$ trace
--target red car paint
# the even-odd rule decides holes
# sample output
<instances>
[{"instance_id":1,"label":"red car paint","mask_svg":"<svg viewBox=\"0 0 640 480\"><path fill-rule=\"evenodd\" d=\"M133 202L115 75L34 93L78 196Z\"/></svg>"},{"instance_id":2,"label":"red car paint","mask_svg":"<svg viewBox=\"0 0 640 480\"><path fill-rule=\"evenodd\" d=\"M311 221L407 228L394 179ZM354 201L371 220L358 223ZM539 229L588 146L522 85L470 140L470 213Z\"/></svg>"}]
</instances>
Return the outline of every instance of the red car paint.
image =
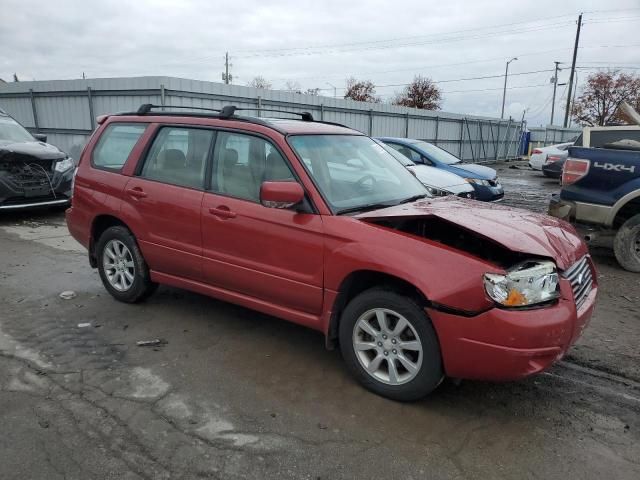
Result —
<instances>
[{"instance_id":1,"label":"red car paint","mask_svg":"<svg viewBox=\"0 0 640 480\"><path fill-rule=\"evenodd\" d=\"M394 276L415 286L431 304L425 308L438 334L446 374L453 377L498 380L516 379L540 371L559 359L577 338L592 314L597 288L596 284L578 312L568 280L560 278L561 298L555 304L527 310L511 310L497 307L484 291L482 279L486 272L502 273L504 268L458 248L372 223L376 219L419 218L443 220L513 251L554 260L561 272L587 254L586 246L569 224L553 218L490 204L444 198L382 209L355 216L333 214L285 138L292 134L359 134L349 129L320 123L297 121L274 121L279 130L262 125L230 119L171 116L111 116L101 124L82 154L76 178L72 206L67 212L67 224L72 235L90 251L96 239L91 236L96 221L106 215L118 219L132 231L149 266L152 280L225 300L313 328L329 335L339 303L338 297L346 279L355 272L372 271ZM272 141L288 159L316 213L310 214L265 207L259 204L206 191L191 189L151 181L136 175L137 166L160 126L177 124L260 134ZM89 159L105 128L116 122L148 124L119 173L94 168Z\"/></svg>"}]
</instances>

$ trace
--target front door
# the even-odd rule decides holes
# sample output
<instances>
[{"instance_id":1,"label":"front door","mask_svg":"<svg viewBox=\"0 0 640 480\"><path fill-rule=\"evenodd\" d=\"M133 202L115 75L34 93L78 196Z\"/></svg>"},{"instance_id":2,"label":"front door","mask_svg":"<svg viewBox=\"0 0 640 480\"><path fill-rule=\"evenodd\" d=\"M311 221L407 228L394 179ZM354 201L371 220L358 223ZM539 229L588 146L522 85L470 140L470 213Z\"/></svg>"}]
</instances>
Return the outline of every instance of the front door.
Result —
<instances>
[{"instance_id":1,"label":"front door","mask_svg":"<svg viewBox=\"0 0 640 480\"><path fill-rule=\"evenodd\" d=\"M206 281L214 285L280 306L317 315L322 310L323 290L323 248L322 221L320 215L264 207L259 200L260 185L263 181L272 180L296 181L288 164L273 144L261 137L235 132L218 132L214 152L210 191L205 192L202 207L203 268Z\"/></svg>"},{"instance_id":2,"label":"front door","mask_svg":"<svg viewBox=\"0 0 640 480\"><path fill-rule=\"evenodd\" d=\"M159 131L145 159L138 176L132 177L126 185L122 207L123 216L137 234L140 247L151 270L186 278L202 280L202 240L200 220L200 213L203 197L206 162L215 135L212 130L177 127L163 127Z\"/></svg>"}]
</instances>

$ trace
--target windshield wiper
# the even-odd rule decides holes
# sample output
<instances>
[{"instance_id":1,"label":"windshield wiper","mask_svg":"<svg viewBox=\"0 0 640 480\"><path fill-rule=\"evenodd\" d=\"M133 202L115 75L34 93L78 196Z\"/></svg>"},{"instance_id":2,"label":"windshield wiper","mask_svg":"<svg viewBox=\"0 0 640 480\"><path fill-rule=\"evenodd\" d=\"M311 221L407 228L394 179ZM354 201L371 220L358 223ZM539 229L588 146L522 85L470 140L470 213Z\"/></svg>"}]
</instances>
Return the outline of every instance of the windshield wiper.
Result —
<instances>
[{"instance_id":1,"label":"windshield wiper","mask_svg":"<svg viewBox=\"0 0 640 480\"><path fill-rule=\"evenodd\" d=\"M345 208L335 212L339 215L350 213L358 212L362 212L390 207L396 204L382 203L375 203L371 204L353 207Z\"/></svg>"},{"instance_id":2,"label":"windshield wiper","mask_svg":"<svg viewBox=\"0 0 640 480\"><path fill-rule=\"evenodd\" d=\"M408 198L401 201L397 204L404 204L409 203L425 198L429 198L431 197L427 194L420 194Z\"/></svg>"}]
</instances>

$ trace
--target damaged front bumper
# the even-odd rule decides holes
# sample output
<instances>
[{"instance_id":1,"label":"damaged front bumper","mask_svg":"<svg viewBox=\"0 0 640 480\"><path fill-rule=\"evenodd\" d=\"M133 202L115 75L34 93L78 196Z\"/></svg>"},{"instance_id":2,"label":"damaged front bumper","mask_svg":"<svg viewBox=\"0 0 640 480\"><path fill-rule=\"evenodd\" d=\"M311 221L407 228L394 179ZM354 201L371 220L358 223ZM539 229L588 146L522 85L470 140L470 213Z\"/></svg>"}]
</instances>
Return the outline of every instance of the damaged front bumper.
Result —
<instances>
[{"instance_id":1,"label":"damaged front bumper","mask_svg":"<svg viewBox=\"0 0 640 480\"><path fill-rule=\"evenodd\" d=\"M71 199L73 175L73 168L63 172L57 172L54 168L54 161L25 164L8 164L0 165L0 210L11 210L68 205Z\"/></svg>"},{"instance_id":2,"label":"damaged front bumper","mask_svg":"<svg viewBox=\"0 0 640 480\"><path fill-rule=\"evenodd\" d=\"M561 299L554 305L542 308L515 310L495 308L472 317L465 317L429 308L425 309L438 333L446 375L454 378L493 381L511 381L521 379L545 370L561 359L580 336L589 322L594 309L598 288L596 282L583 302L577 308L568 280L561 280Z\"/></svg>"}]
</instances>

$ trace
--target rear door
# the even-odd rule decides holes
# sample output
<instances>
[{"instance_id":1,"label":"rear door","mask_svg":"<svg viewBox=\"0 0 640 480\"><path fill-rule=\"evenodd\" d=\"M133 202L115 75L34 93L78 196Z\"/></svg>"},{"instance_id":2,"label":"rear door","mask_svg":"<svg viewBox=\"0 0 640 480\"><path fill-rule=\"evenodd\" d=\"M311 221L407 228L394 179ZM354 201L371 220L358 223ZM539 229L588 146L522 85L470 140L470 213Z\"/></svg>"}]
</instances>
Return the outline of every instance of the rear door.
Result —
<instances>
[{"instance_id":1,"label":"rear door","mask_svg":"<svg viewBox=\"0 0 640 480\"><path fill-rule=\"evenodd\" d=\"M177 126L166 126L160 128L136 175L130 179L125 188L122 207L123 215L137 234L141 249L150 268L163 273L196 280L202 280L202 241L200 219L200 210L203 198L206 165L215 134L212 130Z\"/></svg>"},{"instance_id":2,"label":"rear door","mask_svg":"<svg viewBox=\"0 0 640 480\"><path fill-rule=\"evenodd\" d=\"M204 276L208 283L280 306L314 314L321 313L323 294L323 246L322 223L320 215L309 213L299 213L294 210L268 208L260 204L259 195L261 182L271 180L296 181L289 165L277 148L265 138L238 132L222 131L218 133L214 152L210 191L205 192L202 207L202 226L204 265Z\"/></svg>"}]
</instances>

